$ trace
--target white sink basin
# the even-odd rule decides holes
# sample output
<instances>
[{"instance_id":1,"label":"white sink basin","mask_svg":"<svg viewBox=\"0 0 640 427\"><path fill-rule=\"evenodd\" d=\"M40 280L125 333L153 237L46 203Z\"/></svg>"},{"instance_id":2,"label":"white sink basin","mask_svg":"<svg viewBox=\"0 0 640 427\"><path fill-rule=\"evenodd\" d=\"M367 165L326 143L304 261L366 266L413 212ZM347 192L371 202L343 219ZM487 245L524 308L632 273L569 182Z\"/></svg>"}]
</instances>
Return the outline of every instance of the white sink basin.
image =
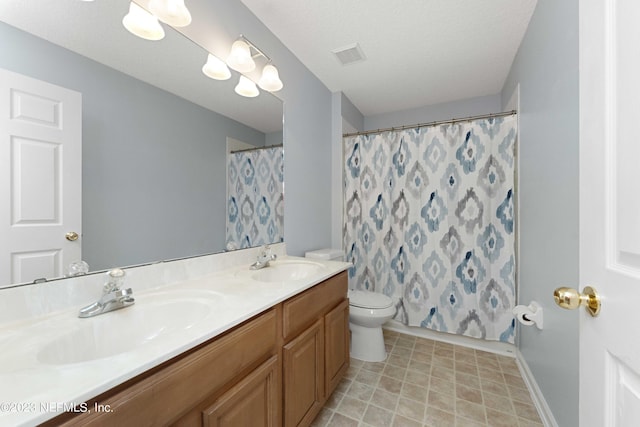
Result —
<instances>
[{"instance_id":1,"label":"white sink basin","mask_svg":"<svg viewBox=\"0 0 640 427\"><path fill-rule=\"evenodd\" d=\"M128 307L89 318L79 319L72 329L45 345L37 354L37 358L41 363L60 365L71 364L111 357L147 345L160 337L179 334L183 335L191 328L213 315L216 307L216 294L201 292L183 294L176 292L160 292L136 297L136 303ZM171 322L166 320L171 315Z\"/></svg>"},{"instance_id":2,"label":"white sink basin","mask_svg":"<svg viewBox=\"0 0 640 427\"><path fill-rule=\"evenodd\" d=\"M265 282L282 282L302 280L307 278L322 271L324 267L322 264L310 261L294 260L279 260L270 262L269 266L255 272L251 277L255 280Z\"/></svg>"}]
</instances>

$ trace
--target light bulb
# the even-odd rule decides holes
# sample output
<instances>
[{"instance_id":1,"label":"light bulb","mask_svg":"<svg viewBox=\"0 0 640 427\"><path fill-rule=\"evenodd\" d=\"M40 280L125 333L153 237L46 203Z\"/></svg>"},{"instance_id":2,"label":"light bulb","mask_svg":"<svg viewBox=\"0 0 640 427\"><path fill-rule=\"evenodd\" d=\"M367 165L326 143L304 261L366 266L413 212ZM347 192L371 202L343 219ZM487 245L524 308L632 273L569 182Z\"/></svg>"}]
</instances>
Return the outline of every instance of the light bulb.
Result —
<instances>
[{"instance_id":1,"label":"light bulb","mask_svg":"<svg viewBox=\"0 0 640 427\"><path fill-rule=\"evenodd\" d=\"M231 75L230 71L227 66L223 61L211 54L208 54L207 62L205 64L202 68L202 72L207 76L213 79L220 80L225 80L229 79Z\"/></svg>"},{"instance_id":2,"label":"light bulb","mask_svg":"<svg viewBox=\"0 0 640 427\"><path fill-rule=\"evenodd\" d=\"M240 95L246 97L255 97L259 95L259 92L254 82L242 75L241 75L239 79L239 83L235 88L235 92Z\"/></svg>"},{"instance_id":3,"label":"light bulb","mask_svg":"<svg viewBox=\"0 0 640 427\"><path fill-rule=\"evenodd\" d=\"M239 72L244 73L253 71L255 68L255 63L251 55L250 48L248 44L242 40L236 40L232 46L230 54L227 60L227 64L233 69Z\"/></svg>"},{"instance_id":4,"label":"light bulb","mask_svg":"<svg viewBox=\"0 0 640 427\"><path fill-rule=\"evenodd\" d=\"M185 5L183 0L152 0L149 4L150 11L158 17L163 22L174 27L183 27L189 25L192 20L191 14Z\"/></svg>"},{"instance_id":5,"label":"light bulb","mask_svg":"<svg viewBox=\"0 0 640 427\"><path fill-rule=\"evenodd\" d=\"M122 22L125 28L133 34L144 39L153 41L162 39L165 34L163 29L157 18L141 7L132 1L130 4L128 14L123 18Z\"/></svg>"},{"instance_id":6,"label":"light bulb","mask_svg":"<svg viewBox=\"0 0 640 427\"><path fill-rule=\"evenodd\" d=\"M276 67L268 63L264 68L260 79L258 84L262 89L270 92L274 92L283 88L283 84L279 77L278 71Z\"/></svg>"}]
</instances>

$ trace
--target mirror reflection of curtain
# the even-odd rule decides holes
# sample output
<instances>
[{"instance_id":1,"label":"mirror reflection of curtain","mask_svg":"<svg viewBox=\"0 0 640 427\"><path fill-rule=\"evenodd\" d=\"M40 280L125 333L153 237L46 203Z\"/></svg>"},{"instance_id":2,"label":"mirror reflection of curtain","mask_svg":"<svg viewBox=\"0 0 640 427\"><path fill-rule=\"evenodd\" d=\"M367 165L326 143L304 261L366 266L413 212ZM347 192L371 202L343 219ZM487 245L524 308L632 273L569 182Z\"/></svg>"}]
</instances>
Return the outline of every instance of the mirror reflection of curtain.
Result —
<instances>
[{"instance_id":1,"label":"mirror reflection of curtain","mask_svg":"<svg viewBox=\"0 0 640 427\"><path fill-rule=\"evenodd\" d=\"M240 249L283 241L284 196L283 191L283 146L277 146L231 153L228 157L228 193L226 227L226 244L227 250Z\"/></svg>"},{"instance_id":2,"label":"mirror reflection of curtain","mask_svg":"<svg viewBox=\"0 0 640 427\"><path fill-rule=\"evenodd\" d=\"M397 320L407 325L490 340L514 342L514 319L511 311L515 303L515 255L514 178L516 131L516 115L511 116L344 138L345 201L344 245L348 258L354 265L350 270L350 288L387 294L397 301Z\"/></svg>"}]
</instances>

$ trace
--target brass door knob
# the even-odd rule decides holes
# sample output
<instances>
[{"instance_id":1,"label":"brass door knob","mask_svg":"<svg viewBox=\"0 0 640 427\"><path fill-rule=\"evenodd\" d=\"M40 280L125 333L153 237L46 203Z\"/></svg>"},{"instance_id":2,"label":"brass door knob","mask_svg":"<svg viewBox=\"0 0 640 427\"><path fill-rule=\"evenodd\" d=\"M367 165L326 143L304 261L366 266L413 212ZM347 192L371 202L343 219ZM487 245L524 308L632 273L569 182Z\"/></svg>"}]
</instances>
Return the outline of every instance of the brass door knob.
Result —
<instances>
[{"instance_id":1,"label":"brass door knob","mask_svg":"<svg viewBox=\"0 0 640 427\"><path fill-rule=\"evenodd\" d=\"M79 236L78 233L74 232L69 232L65 234L65 238L69 241L75 241L77 240Z\"/></svg>"},{"instance_id":2,"label":"brass door knob","mask_svg":"<svg viewBox=\"0 0 640 427\"><path fill-rule=\"evenodd\" d=\"M601 303L599 295L594 288L590 286L586 286L580 294L576 289L565 287L561 287L554 290L554 299L557 305L563 308L571 310L583 306L592 317L596 317L599 313L601 308Z\"/></svg>"}]
</instances>

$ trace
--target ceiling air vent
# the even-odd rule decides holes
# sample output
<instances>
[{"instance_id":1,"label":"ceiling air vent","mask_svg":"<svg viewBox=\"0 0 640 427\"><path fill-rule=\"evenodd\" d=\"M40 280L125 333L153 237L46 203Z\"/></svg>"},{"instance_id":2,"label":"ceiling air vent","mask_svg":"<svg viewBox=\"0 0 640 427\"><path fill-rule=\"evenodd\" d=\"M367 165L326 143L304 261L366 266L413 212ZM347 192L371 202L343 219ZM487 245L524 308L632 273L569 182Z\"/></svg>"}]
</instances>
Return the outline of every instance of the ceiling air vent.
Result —
<instances>
[{"instance_id":1,"label":"ceiling air vent","mask_svg":"<svg viewBox=\"0 0 640 427\"><path fill-rule=\"evenodd\" d=\"M347 65L364 60L365 56L363 52L358 43L354 43L349 45L332 51L336 56L342 65Z\"/></svg>"}]
</instances>

